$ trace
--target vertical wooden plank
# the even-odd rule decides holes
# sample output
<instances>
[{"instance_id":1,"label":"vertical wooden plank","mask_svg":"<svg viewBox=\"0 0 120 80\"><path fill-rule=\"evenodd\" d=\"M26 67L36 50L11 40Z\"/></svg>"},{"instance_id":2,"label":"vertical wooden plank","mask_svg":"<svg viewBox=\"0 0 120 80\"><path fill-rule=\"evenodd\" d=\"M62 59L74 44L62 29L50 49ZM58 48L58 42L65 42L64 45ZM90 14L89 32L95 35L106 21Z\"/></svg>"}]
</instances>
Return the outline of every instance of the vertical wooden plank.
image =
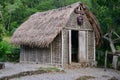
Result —
<instances>
[{"instance_id":1,"label":"vertical wooden plank","mask_svg":"<svg viewBox=\"0 0 120 80\"><path fill-rule=\"evenodd\" d=\"M86 50L87 62L89 61L88 54L88 29L86 32Z\"/></svg>"},{"instance_id":2,"label":"vertical wooden plank","mask_svg":"<svg viewBox=\"0 0 120 80\"><path fill-rule=\"evenodd\" d=\"M20 63L24 62L24 50L22 45L20 48L20 60L19 58Z\"/></svg>"},{"instance_id":3,"label":"vertical wooden plank","mask_svg":"<svg viewBox=\"0 0 120 80\"><path fill-rule=\"evenodd\" d=\"M63 61L64 49L64 41L63 34L64 36L63 31L62 29L61 33L62 31L61 35L62 39L62 53L61 57L62 55L61 60L62 66L63 68Z\"/></svg>"},{"instance_id":4,"label":"vertical wooden plank","mask_svg":"<svg viewBox=\"0 0 120 80\"><path fill-rule=\"evenodd\" d=\"M38 48L35 48L36 60L37 65L38 63L38 53L37 52Z\"/></svg>"},{"instance_id":5,"label":"vertical wooden plank","mask_svg":"<svg viewBox=\"0 0 120 80\"><path fill-rule=\"evenodd\" d=\"M78 55L79 59L78 57L79 62L87 62L86 51L86 42L85 31L79 31L79 57Z\"/></svg>"},{"instance_id":6,"label":"vertical wooden plank","mask_svg":"<svg viewBox=\"0 0 120 80\"><path fill-rule=\"evenodd\" d=\"M22 48L25 48L23 50L24 58L24 62L26 62L26 55L25 55L27 51L26 48L26 46Z\"/></svg>"},{"instance_id":7,"label":"vertical wooden plank","mask_svg":"<svg viewBox=\"0 0 120 80\"><path fill-rule=\"evenodd\" d=\"M71 30L69 30L69 64L71 64L71 58L72 54L71 56L71 49L72 51L71 46L72 48L71 41Z\"/></svg>"},{"instance_id":8,"label":"vertical wooden plank","mask_svg":"<svg viewBox=\"0 0 120 80\"><path fill-rule=\"evenodd\" d=\"M52 42L51 44L50 49L51 53L50 51L51 57L51 65L52 63Z\"/></svg>"},{"instance_id":9,"label":"vertical wooden plank","mask_svg":"<svg viewBox=\"0 0 120 80\"><path fill-rule=\"evenodd\" d=\"M96 53L95 49L96 51L95 47L96 43L95 45L95 33L93 31L93 36L94 46L93 50L94 48L94 61L96 61L96 56L95 51Z\"/></svg>"},{"instance_id":10,"label":"vertical wooden plank","mask_svg":"<svg viewBox=\"0 0 120 80\"><path fill-rule=\"evenodd\" d=\"M105 59L104 66L106 72L107 64L107 55L108 51L106 50L105 55Z\"/></svg>"}]
</instances>

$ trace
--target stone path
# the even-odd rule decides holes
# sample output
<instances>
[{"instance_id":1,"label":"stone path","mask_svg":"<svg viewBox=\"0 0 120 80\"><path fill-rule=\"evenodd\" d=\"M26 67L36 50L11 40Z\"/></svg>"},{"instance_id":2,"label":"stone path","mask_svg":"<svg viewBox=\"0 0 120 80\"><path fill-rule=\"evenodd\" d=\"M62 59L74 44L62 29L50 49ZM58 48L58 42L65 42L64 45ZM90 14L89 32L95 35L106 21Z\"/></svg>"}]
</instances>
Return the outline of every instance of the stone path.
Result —
<instances>
[{"instance_id":1,"label":"stone path","mask_svg":"<svg viewBox=\"0 0 120 80\"><path fill-rule=\"evenodd\" d=\"M16 63L12 63L6 62L5 65L5 69L1 69L0 72L0 78L6 76L10 76L15 74L19 74L21 72L29 71L33 71L37 70L41 67L47 67L49 67L44 65L44 66L43 65L35 64L24 64Z\"/></svg>"},{"instance_id":2,"label":"stone path","mask_svg":"<svg viewBox=\"0 0 120 80\"><path fill-rule=\"evenodd\" d=\"M110 69L106 69L108 70L106 71L105 72L103 68L81 68L79 69L66 69L65 72L51 72L42 74L27 76L16 78L10 79L13 80L75 80L81 76L92 76L96 78L93 79L89 79L92 80L107 80L111 78L111 77L115 77L119 80L120 80L120 72ZM22 64L16 63L18 64L9 63L5 63L6 68L2 70L0 70L0 77L2 77L12 75L17 74L21 72L27 71L38 70L38 68L43 67L48 67L48 66L36 64Z\"/></svg>"},{"instance_id":3,"label":"stone path","mask_svg":"<svg viewBox=\"0 0 120 80\"><path fill-rule=\"evenodd\" d=\"M92 76L96 78L93 79L89 79L92 80L107 80L113 77L115 77L119 80L120 80L120 73L113 70L110 70L110 69L106 71L103 70L105 69L95 68L84 68L86 69L81 68L81 69L68 70L67 69L65 73L55 73L57 72L53 73L48 73L37 75L27 76L19 78L11 79L12 80L75 80L81 76Z\"/></svg>"}]
</instances>

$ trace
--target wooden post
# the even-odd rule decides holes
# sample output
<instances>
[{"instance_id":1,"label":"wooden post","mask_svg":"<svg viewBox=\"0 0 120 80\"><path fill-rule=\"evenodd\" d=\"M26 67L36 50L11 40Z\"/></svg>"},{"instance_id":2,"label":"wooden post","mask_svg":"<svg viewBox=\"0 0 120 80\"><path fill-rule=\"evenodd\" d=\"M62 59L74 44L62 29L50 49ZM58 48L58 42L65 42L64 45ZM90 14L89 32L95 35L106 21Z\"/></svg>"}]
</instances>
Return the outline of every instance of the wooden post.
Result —
<instances>
[{"instance_id":1,"label":"wooden post","mask_svg":"<svg viewBox=\"0 0 120 80\"><path fill-rule=\"evenodd\" d=\"M116 51L115 46L112 39L112 32L108 35L109 37L110 46L111 48L112 52L114 55ZM113 54L113 59L112 65L115 70L117 68L117 64L118 56L114 56Z\"/></svg>"},{"instance_id":2,"label":"wooden post","mask_svg":"<svg viewBox=\"0 0 120 80\"><path fill-rule=\"evenodd\" d=\"M109 41L110 45L113 55L113 61L112 59L113 63L112 61L112 66L115 70L117 67L118 56L114 56L114 55L116 51L114 43L114 40L112 38L113 33L112 35L113 32L117 37L118 35L118 38L120 38L118 34L112 31L104 35L104 38ZM107 36L108 36L108 37L107 38Z\"/></svg>"},{"instance_id":3,"label":"wooden post","mask_svg":"<svg viewBox=\"0 0 120 80\"><path fill-rule=\"evenodd\" d=\"M63 61L64 49L64 39L63 35L64 37L63 31L63 29L61 33L62 41L62 53L61 58L62 56L61 60L62 66L63 68Z\"/></svg>"},{"instance_id":4,"label":"wooden post","mask_svg":"<svg viewBox=\"0 0 120 80\"><path fill-rule=\"evenodd\" d=\"M115 70L117 69L117 68L118 56L114 56L113 54L113 60L112 65Z\"/></svg>"},{"instance_id":5,"label":"wooden post","mask_svg":"<svg viewBox=\"0 0 120 80\"><path fill-rule=\"evenodd\" d=\"M107 63L107 55L108 51L106 50L105 54L105 58L104 67L105 68L104 71L106 71Z\"/></svg>"},{"instance_id":6,"label":"wooden post","mask_svg":"<svg viewBox=\"0 0 120 80\"><path fill-rule=\"evenodd\" d=\"M72 55L71 51L72 50L71 47L72 49L71 41L71 30L69 30L69 64L71 64L71 55L72 57L71 53Z\"/></svg>"},{"instance_id":7,"label":"wooden post","mask_svg":"<svg viewBox=\"0 0 120 80\"><path fill-rule=\"evenodd\" d=\"M88 31L86 31L86 40L87 38L86 43L86 51L87 63L89 61L88 54Z\"/></svg>"},{"instance_id":8,"label":"wooden post","mask_svg":"<svg viewBox=\"0 0 120 80\"><path fill-rule=\"evenodd\" d=\"M38 61L38 56L37 49L35 49L36 57L36 64L38 64L39 60Z\"/></svg>"},{"instance_id":9,"label":"wooden post","mask_svg":"<svg viewBox=\"0 0 120 80\"><path fill-rule=\"evenodd\" d=\"M94 43L94 61L96 61L96 56L95 51L96 53L96 47L95 49L96 45L95 38L95 33L93 31L93 35Z\"/></svg>"},{"instance_id":10,"label":"wooden post","mask_svg":"<svg viewBox=\"0 0 120 80\"><path fill-rule=\"evenodd\" d=\"M51 65L52 63L52 42L50 46L51 54Z\"/></svg>"}]
</instances>

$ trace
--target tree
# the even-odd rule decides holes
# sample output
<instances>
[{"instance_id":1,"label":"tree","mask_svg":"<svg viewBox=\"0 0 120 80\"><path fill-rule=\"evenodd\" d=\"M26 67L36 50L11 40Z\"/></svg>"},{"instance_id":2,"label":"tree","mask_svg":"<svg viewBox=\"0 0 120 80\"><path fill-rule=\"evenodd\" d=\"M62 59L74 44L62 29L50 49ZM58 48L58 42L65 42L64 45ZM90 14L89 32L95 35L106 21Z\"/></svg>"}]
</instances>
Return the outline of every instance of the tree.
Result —
<instances>
[{"instance_id":1,"label":"tree","mask_svg":"<svg viewBox=\"0 0 120 80\"><path fill-rule=\"evenodd\" d=\"M113 39L115 36L114 37L113 32L120 33L120 28L119 30L120 22L120 17L119 19L120 15L119 16L120 12L120 7L119 3L120 5L120 0L91 0L92 4L92 9L94 13L95 13L98 18L99 21L103 32L103 34L107 34L109 43L111 45L109 45L111 48L112 53L113 51L113 55L116 51L115 47L116 49L116 47L113 41ZM113 59L113 64L117 64L116 63L117 57L114 56ZM118 45L118 44L119 43L115 44ZM93 8L96 7L95 9ZM112 65L114 66L116 65Z\"/></svg>"}]
</instances>

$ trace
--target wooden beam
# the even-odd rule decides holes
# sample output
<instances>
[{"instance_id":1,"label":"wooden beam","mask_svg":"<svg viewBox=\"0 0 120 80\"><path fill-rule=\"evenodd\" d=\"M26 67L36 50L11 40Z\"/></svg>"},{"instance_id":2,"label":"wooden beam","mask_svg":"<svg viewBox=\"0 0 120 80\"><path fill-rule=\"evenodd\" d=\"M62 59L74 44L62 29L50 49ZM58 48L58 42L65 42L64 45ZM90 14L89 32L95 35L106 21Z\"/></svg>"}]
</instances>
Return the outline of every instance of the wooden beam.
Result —
<instances>
[{"instance_id":1,"label":"wooden beam","mask_svg":"<svg viewBox=\"0 0 120 80\"><path fill-rule=\"evenodd\" d=\"M96 47L95 49L96 46L95 35L94 31L93 33L93 37L94 41L93 39L94 43L94 49L93 47L94 51L94 61L96 61L96 53L95 55L96 51Z\"/></svg>"},{"instance_id":2,"label":"wooden beam","mask_svg":"<svg viewBox=\"0 0 120 80\"><path fill-rule=\"evenodd\" d=\"M64 50L64 37L63 30L61 31L62 43L62 52L61 59L62 69L63 67L63 62Z\"/></svg>"},{"instance_id":3,"label":"wooden beam","mask_svg":"<svg viewBox=\"0 0 120 80\"><path fill-rule=\"evenodd\" d=\"M71 64L71 55L72 57L71 53L72 55L71 51L72 50L71 47L72 49L71 41L71 30L69 30L69 64Z\"/></svg>"},{"instance_id":4,"label":"wooden beam","mask_svg":"<svg viewBox=\"0 0 120 80\"><path fill-rule=\"evenodd\" d=\"M36 59L36 64L38 64L38 56L37 49L35 49Z\"/></svg>"},{"instance_id":5,"label":"wooden beam","mask_svg":"<svg viewBox=\"0 0 120 80\"><path fill-rule=\"evenodd\" d=\"M94 31L91 29L82 29L72 28L66 27L63 29L72 30L76 30L79 31L77 30L82 31Z\"/></svg>"},{"instance_id":6,"label":"wooden beam","mask_svg":"<svg viewBox=\"0 0 120 80\"><path fill-rule=\"evenodd\" d=\"M88 51L89 51L88 48L88 31L86 31L86 40L87 38L86 43L86 50L87 62L89 61L88 54L89 56Z\"/></svg>"},{"instance_id":7,"label":"wooden beam","mask_svg":"<svg viewBox=\"0 0 120 80\"><path fill-rule=\"evenodd\" d=\"M106 72L107 64L107 57L108 51L106 50L105 54L105 58L104 67L106 69L104 69Z\"/></svg>"},{"instance_id":8,"label":"wooden beam","mask_svg":"<svg viewBox=\"0 0 120 80\"><path fill-rule=\"evenodd\" d=\"M52 63L52 42L50 45L50 50L51 52L50 51L51 57L51 65Z\"/></svg>"}]
</instances>

